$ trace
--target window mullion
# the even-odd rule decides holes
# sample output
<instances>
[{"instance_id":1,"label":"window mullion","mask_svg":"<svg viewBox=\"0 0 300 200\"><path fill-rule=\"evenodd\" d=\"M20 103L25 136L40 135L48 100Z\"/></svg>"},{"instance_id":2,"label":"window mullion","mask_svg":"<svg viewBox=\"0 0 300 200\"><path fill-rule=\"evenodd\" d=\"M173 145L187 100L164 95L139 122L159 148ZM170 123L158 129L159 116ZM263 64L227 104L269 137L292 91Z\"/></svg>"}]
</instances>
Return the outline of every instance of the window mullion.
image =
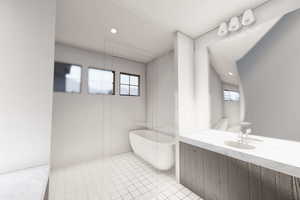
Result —
<instances>
[{"instance_id":1,"label":"window mullion","mask_svg":"<svg viewBox=\"0 0 300 200\"><path fill-rule=\"evenodd\" d=\"M130 79L131 81L131 76L129 74L129 96L131 96L130 89L131 82Z\"/></svg>"}]
</instances>

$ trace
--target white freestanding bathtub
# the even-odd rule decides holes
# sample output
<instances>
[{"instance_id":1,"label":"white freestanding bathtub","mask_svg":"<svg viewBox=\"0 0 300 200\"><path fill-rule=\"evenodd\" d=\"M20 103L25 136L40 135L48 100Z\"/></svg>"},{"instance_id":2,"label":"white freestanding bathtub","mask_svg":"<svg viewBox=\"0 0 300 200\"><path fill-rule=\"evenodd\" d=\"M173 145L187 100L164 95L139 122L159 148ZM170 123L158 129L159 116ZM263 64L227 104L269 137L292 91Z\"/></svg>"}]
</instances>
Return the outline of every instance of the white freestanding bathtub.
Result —
<instances>
[{"instance_id":1,"label":"white freestanding bathtub","mask_svg":"<svg viewBox=\"0 0 300 200\"><path fill-rule=\"evenodd\" d=\"M129 137L131 146L135 154L142 158L142 159L146 161L156 168L160 170L166 170L171 169L175 162L175 141L173 137L151 130L135 130L129 132Z\"/></svg>"}]
</instances>

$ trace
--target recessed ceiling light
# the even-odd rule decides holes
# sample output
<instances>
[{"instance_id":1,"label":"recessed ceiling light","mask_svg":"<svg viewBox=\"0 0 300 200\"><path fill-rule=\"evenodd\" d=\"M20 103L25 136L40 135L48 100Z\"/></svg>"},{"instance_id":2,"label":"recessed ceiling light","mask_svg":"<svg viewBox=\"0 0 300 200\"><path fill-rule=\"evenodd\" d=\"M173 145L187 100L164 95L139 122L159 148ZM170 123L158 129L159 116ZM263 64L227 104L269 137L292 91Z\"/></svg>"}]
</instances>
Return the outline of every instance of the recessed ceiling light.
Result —
<instances>
[{"instance_id":1,"label":"recessed ceiling light","mask_svg":"<svg viewBox=\"0 0 300 200\"><path fill-rule=\"evenodd\" d=\"M233 76L233 73L232 72L228 72L228 75Z\"/></svg>"},{"instance_id":2,"label":"recessed ceiling light","mask_svg":"<svg viewBox=\"0 0 300 200\"><path fill-rule=\"evenodd\" d=\"M118 30L115 28L111 28L110 32L113 34L117 34Z\"/></svg>"}]
</instances>

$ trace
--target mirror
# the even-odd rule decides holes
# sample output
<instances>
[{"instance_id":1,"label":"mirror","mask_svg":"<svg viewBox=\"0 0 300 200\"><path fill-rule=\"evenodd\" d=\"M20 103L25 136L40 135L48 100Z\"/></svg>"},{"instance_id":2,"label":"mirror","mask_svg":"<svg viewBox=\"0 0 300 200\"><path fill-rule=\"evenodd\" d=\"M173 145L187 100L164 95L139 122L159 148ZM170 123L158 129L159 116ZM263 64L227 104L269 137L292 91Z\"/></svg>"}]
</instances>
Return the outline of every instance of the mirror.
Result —
<instances>
[{"instance_id":1,"label":"mirror","mask_svg":"<svg viewBox=\"0 0 300 200\"><path fill-rule=\"evenodd\" d=\"M299 77L300 71L299 43L294 41L297 41L300 33L300 9L281 17L279 17L264 23L259 24L235 34L222 39L209 46L210 64L210 72L211 126L212 129L234 132L239 132L244 122L251 122L252 134L290 140L300 141L300 129L298 125L300 121L299 108L300 110L300 94L299 89L300 81Z\"/></svg>"},{"instance_id":2,"label":"mirror","mask_svg":"<svg viewBox=\"0 0 300 200\"><path fill-rule=\"evenodd\" d=\"M251 123L247 127L253 128L252 119L247 118L246 114L247 112L245 105L247 101L245 98L243 89L243 80L241 80L240 72L238 64L240 60L241 60L251 52L256 46L280 19L280 17L248 29L244 29L237 33L221 39L209 46L210 66L209 81L210 79L210 125L212 129L237 133L241 131L246 122ZM259 104L258 100L257 104Z\"/></svg>"}]
</instances>

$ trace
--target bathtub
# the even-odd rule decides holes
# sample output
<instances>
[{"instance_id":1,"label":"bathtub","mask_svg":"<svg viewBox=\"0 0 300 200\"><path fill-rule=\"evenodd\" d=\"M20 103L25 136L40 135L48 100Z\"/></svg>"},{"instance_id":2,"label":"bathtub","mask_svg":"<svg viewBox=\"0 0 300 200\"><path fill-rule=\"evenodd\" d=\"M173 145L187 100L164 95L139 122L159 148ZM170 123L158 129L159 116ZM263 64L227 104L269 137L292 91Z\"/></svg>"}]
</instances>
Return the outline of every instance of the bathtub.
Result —
<instances>
[{"instance_id":1,"label":"bathtub","mask_svg":"<svg viewBox=\"0 0 300 200\"><path fill-rule=\"evenodd\" d=\"M167 170L173 167L175 162L175 140L173 137L151 130L135 130L129 132L129 137L131 146L135 154L142 158L144 160L149 163L154 167L160 170Z\"/></svg>"}]
</instances>

